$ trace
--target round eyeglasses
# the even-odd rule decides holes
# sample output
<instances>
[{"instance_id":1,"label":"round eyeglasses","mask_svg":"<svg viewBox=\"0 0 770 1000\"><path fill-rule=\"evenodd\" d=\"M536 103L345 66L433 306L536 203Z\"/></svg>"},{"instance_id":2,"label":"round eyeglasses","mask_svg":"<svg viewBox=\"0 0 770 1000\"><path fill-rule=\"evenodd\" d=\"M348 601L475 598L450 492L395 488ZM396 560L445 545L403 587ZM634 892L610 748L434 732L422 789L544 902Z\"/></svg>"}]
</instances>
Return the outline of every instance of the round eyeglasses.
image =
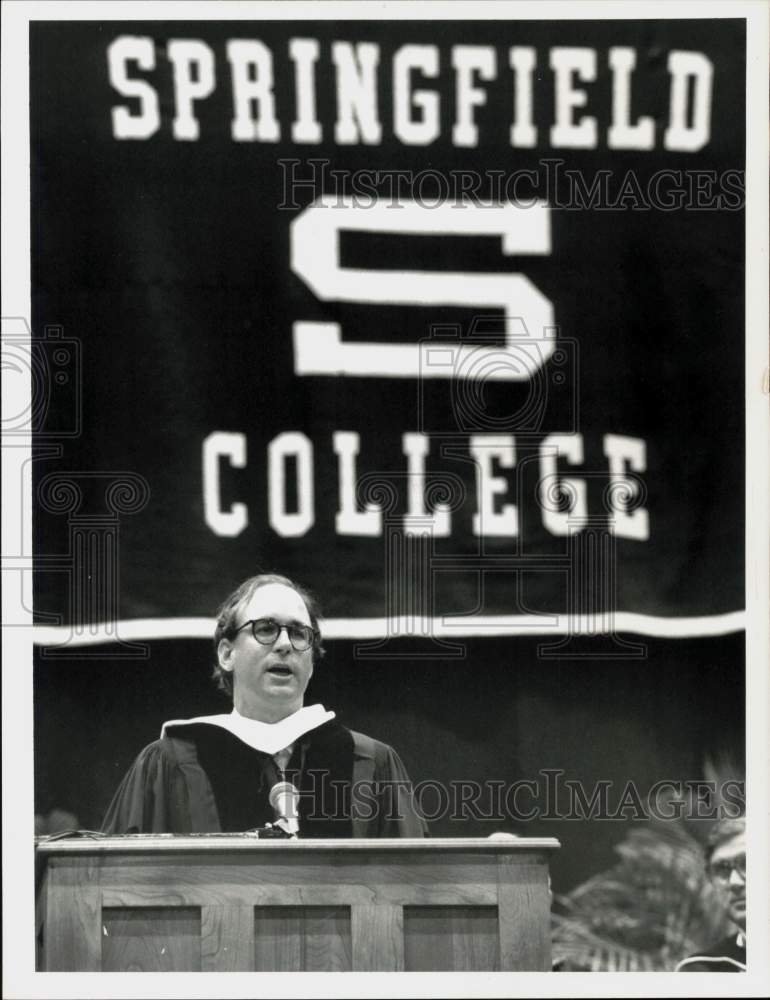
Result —
<instances>
[{"instance_id":1,"label":"round eyeglasses","mask_svg":"<svg viewBox=\"0 0 770 1000\"><path fill-rule=\"evenodd\" d=\"M270 618L261 618L254 620L249 620L234 630L234 635L250 625L253 638L262 645L270 645L277 641L281 631L285 629L291 644L295 651L305 651L311 647L318 634L316 630L308 626L291 624L284 625Z\"/></svg>"},{"instance_id":2,"label":"round eyeglasses","mask_svg":"<svg viewBox=\"0 0 770 1000\"><path fill-rule=\"evenodd\" d=\"M736 871L741 878L745 881L746 877L746 858L744 854L738 857L717 862L709 867L709 871L712 878L721 885L728 886L733 871Z\"/></svg>"}]
</instances>

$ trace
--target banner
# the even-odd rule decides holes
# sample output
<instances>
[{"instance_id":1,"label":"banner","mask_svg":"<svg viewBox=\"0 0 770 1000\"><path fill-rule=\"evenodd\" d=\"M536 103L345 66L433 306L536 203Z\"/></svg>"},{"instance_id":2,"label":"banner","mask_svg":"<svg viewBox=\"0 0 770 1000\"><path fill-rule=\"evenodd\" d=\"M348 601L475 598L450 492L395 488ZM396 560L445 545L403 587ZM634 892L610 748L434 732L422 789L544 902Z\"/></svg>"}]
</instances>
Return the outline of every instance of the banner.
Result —
<instances>
[{"instance_id":1,"label":"banner","mask_svg":"<svg viewBox=\"0 0 770 1000\"><path fill-rule=\"evenodd\" d=\"M42 626L153 619L145 634L168 635L180 620L209 619L230 587L261 569L285 573L316 592L338 635L421 634L426 622L512 631L576 627L700 635L740 628L744 586L744 21L720 21L32 23L30 30L33 332L37 362L51 392L37 419L35 476L36 606Z\"/></svg>"}]
</instances>

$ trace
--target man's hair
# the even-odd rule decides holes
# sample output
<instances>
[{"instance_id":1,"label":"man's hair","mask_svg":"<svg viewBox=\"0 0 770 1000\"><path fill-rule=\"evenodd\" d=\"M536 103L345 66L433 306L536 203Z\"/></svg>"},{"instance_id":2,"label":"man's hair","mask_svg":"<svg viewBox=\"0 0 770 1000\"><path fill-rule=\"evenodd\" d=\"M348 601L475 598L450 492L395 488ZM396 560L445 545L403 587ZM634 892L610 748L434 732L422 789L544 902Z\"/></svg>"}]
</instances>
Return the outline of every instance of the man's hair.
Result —
<instances>
[{"instance_id":1,"label":"man's hair","mask_svg":"<svg viewBox=\"0 0 770 1000\"><path fill-rule=\"evenodd\" d=\"M217 611L217 622L213 640L214 644L215 664L212 676L218 687L232 699L233 693L233 681L231 673L222 669L218 659L218 647L221 639L233 637L239 624L238 617L243 606L248 603L255 592L265 585L274 584L282 585L295 591L303 601L307 609L312 627L315 633L312 648L313 663L317 664L325 654L320 631L320 608L314 596L303 587L284 576L276 574L259 574L244 581L226 598Z\"/></svg>"},{"instance_id":2,"label":"man's hair","mask_svg":"<svg viewBox=\"0 0 770 1000\"><path fill-rule=\"evenodd\" d=\"M720 846L741 834L745 833L745 816L740 816L735 818L722 819L717 822L710 832L705 850L705 856L706 864L709 864L714 853Z\"/></svg>"}]
</instances>

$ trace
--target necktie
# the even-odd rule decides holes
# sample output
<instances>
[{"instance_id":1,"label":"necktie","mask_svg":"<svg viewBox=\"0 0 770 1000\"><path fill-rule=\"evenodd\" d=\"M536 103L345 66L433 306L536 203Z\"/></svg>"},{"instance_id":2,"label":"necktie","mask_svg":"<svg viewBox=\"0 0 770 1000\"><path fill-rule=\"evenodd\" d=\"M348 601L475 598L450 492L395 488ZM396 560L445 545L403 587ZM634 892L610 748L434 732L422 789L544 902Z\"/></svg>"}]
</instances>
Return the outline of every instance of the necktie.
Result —
<instances>
[{"instance_id":1,"label":"necktie","mask_svg":"<svg viewBox=\"0 0 770 1000\"><path fill-rule=\"evenodd\" d=\"M296 798L287 800L285 794L274 801L271 796L271 803L278 817L275 823L288 833L296 836L298 829L296 812L297 806ZM293 751L293 746L291 745L273 755L273 760L279 772L279 781L287 783L280 787L284 789L295 787L285 773Z\"/></svg>"},{"instance_id":2,"label":"necktie","mask_svg":"<svg viewBox=\"0 0 770 1000\"><path fill-rule=\"evenodd\" d=\"M273 755L273 759L282 775L286 770L290 761L293 749L293 746L289 746Z\"/></svg>"}]
</instances>

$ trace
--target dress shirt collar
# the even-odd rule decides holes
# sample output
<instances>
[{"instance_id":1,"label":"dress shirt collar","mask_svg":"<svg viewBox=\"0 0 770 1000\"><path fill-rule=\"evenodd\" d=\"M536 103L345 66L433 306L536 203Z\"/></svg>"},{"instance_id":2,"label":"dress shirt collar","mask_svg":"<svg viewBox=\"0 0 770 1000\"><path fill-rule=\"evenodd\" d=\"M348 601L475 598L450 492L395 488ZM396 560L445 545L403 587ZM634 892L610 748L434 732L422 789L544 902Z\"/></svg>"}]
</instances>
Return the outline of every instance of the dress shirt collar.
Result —
<instances>
[{"instance_id":1,"label":"dress shirt collar","mask_svg":"<svg viewBox=\"0 0 770 1000\"><path fill-rule=\"evenodd\" d=\"M227 730L243 742L255 749L271 755L288 747L305 734L317 728L335 717L335 713L327 710L320 704L303 707L291 715L276 723L266 723L244 717L234 708L230 714L206 716L183 720L172 720L164 723L160 735L165 736L169 728L195 724L205 724L214 725Z\"/></svg>"}]
</instances>

